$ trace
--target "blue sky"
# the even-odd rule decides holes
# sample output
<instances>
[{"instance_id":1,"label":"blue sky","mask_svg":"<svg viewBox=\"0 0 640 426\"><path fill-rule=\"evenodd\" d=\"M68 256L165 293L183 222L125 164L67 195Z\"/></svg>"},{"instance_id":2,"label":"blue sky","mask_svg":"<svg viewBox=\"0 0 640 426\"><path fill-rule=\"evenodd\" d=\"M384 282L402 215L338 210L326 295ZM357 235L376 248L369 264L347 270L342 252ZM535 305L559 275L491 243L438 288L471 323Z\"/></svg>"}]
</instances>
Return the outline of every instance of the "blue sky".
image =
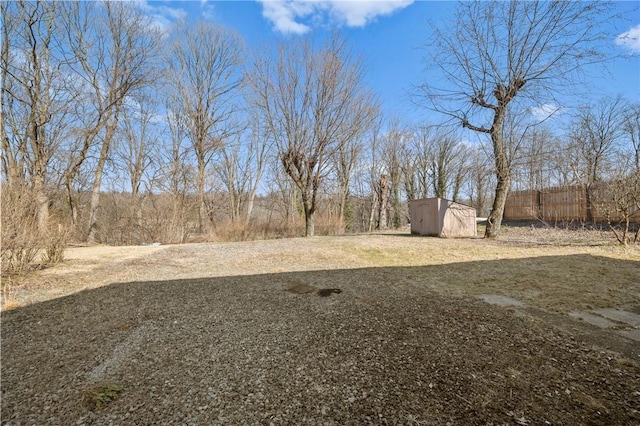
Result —
<instances>
[{"instance_id":1,"label":"blue sky","mask_svg":"<svg viewBox=\"0 0 640 426\"><path fill-rule=\"evenodd\" d=\"M207 20L230 27L240 33L250 49L257 49L264 45L310 33L320 37L327 35L333 27L339 27L350 42L355 53L361 55L367 68L368 83L380 98L385 114L415 123L429 121L430 113L417 107L410 102L408 94L412 86L421 83L425 53L422 49L430 32L430 22L452 19L455 1L367 0L336 1L332 0L303 0L265 1L141 1L144 10L153 17L159 26L169 29L175 19L182 18ZM608 65L608 73L599 69L591 73L586 84L594 100L605 95L613 96L621 94L630 101L640 102L640 1L620 1L615 4L622 17L620 21L610 22L612 33L621 36L611 40L611 51L622 56Z\"/></svg>"}]
</instances>

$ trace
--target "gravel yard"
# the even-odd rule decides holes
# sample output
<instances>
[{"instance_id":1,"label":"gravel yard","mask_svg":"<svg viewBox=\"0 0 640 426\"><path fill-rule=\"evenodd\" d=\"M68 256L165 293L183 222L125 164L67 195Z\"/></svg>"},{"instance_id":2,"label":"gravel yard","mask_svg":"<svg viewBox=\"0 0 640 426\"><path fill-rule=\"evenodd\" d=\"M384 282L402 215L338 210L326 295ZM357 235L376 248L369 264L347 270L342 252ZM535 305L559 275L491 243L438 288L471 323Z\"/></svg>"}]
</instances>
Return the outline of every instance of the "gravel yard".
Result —
<instances>
[{"instance_id":1,"label":"gravel yard","mask_svg":"<svg viewBox=\"0 0 640 426\"><path fill-rule=\"evenodd\" d=\"M595 306L640 305L640 269L638 251L606 246L524 246L520 243L410 238L404 235L368 235L239 243L117 248L95 247L70 249L65 265L36 273L15 296L15 308L2 312L2 424L74 425L140 424L453 424L568 424L640 425L640 367L636 355L639 343L612 334L608 340L591 341L582 337L586 326L564 314L572 309L582 307L585 287L595 294L588 300ZM507 270L532 275L545 267L536 280L505 283L503 295L517 298L546 315L485 303L475 295L500 288ZM567 267L574 278L584 269L584 288L574 288L574 297L567 296L559 266Z\"/></svg>"}]
</instances>

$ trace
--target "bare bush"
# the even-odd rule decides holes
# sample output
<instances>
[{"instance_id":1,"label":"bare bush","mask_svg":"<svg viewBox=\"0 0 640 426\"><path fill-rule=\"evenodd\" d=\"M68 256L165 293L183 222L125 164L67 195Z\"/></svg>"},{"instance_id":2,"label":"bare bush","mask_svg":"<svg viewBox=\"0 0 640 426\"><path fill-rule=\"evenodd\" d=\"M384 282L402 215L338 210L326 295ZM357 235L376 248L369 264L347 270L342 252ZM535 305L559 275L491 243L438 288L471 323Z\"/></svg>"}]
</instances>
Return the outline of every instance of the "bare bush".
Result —
<instances>
[{"instance_id":1,"label":"bare bush","mask_svg":"<svg viewBox=\"0 0 640 426\"><path fill-rule=\"evenodd\" d=\"M305 225L303 221L289 222L278 219L260 218L262 219L254 219L249 222L241 221L228 222L216 225L215 236L212 240L230 242L261 240L302 237L305 236ZM343 224L338 214L318 214L315 221L316 235L335 235L344 232L343 228Z\"/></svg>"},{"instance_id":2,"label":"bare bush","mask_svg":"<svg viewBox=\"0 0 640 426\"><path fill-rule=\"evenodd\" d=\"M55 231L49 231L45 243L44 250L42 256L42 262L46 265L53 265L61 263L64 259L64 253L68 245L70 237L70 232L66 228L59 224Z\"/></svg>"},{"instance_id":3,"label":"bare bush","mask_svg":"<svg viewBox=\"0 0 640 426\"><path fill-rule=\"evenodd\" d=\"M43 265L49 266L62 262L69 239L69 233L67 229L59 225L53 230L39 231L38 207L35 201L38 193L25 185L10 185L6 182L1 185L1 211L2 217L0 253L2 265L1 271L2 275L1 294L4 308L11 303L13 293L23 277L36 268Z\"/></svg>"},{"instance_id":4,"label":"bare bush","mask_svg":"<svg viewBox=\"0 0 640 426\"><path fill-rule=\"evenodd\" d=\"M605 217L609 228L615 236L617 241L622 245L634 244L640 241L640 224L636 223L634 228L633 221L638 222L640 214L640 170L622 178L614 180L603 186L596 191L594 199L594 206L599 214Z\"/></svg>"},{"instance_id":5,"label":"bare bush","mask_svg":"<svg viewBox=\"0 0 640 426\"><path fill-rule=\"evenodd\" d=\"M2 221L1 234L2 238L1 245L2 276L20 275L28 271L36 260L40 246L40 240L38 230L37 213L34 208L35 202L34 194L26 186L2 184L1 203Z\"/></svg>"}]
</instances>

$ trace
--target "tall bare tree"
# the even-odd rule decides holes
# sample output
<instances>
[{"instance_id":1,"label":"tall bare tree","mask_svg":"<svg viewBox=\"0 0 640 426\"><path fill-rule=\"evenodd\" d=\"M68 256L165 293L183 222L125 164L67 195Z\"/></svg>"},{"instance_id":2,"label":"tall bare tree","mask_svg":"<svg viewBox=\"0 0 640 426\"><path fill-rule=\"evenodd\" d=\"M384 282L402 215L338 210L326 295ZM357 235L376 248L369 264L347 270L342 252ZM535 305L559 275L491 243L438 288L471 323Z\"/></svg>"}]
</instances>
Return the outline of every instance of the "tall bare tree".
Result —
<instances>
[{"instance_id":1,"label":"tall bare tree","mask_svg":"<svg viewBox=\"0 0 640 426\"><path fill-rule=\"evenodd\" d=\"M423 126L413 132L413 136L410 141L411 143L411 155L414 159L414 171L417 191L416 198L426 198L430 195L431 181L430 167L432 163L433 152L432 145L432 140L436 134L436 130L434 126Z\"/></svg>"},{"instance_id":2,"label":"tall bare tree","mask_svg":"<svg viewBox=\"0 0 640 426\"><path fill-rule=\"evenodd\" d=\"M197 164L197 187L199 232L204 233L209 227L210 223L207 206L205 183L209 166L214 155L228 137L236 131L231 116L237 108L236 101L242 80L241 69L244 45L239 35L227 28L214 24L200 21L195 24L184 22L175 31L166 54L167 78L172 88L172 107L185 118L187 137L191 145Z\"/></svg>"},{"instance_id":3,"label":"tall bare tree","mask_svg":"<svg viewBox=\"0 0 640 426\"><path fill-rule=\"evenodd\" d=\"M352 225L346 218L347 205L349 201L351 179L357 162L362 150L362 141L356 138L339 145L337 153L334 157L334 167L336 174L336 178L338 186L338 219L343 232Z\"/></svg>"},{"instance_id":4,"label":"tall bare tree","mask_svg":"<svg viewBox=\"0 0 640 426\"><path fill-rule=\"evenodd\" d=\"M430 168L431 180L433 188L433 192L436 197L447 198L449 194L455 199L459 190L462 177L464 156L463 146L456 139L455 135L442 133L435 135L432 141L432 156Z\"/></svg>"},{"instance_id":5,"label":"tall bare tree","mask_svg":"<svg viewBox=\"0 0 640 426\"><path fill-rule=\"evenodd\" d=\"M514 184L530 190L540 190L552 186L552 163L555 157L559 157L560 163L566 162L567 157L566 153L562 152L562 148L558 140L551 132L548 128L542 127L531 129L528 133L524 135L523 142L518 156L514 160Z\"/></svg>"},{"instance_id":6,"label":"tall bare tree","mask_svg":"<svg viewBox=\"0 0 640 426\"><path fill-rule=\"evenodd\" d=\"M145 179L145 175L149 174L152 164L156 162L159 145L160 131L156 125L155 120L157 111L154 99L148 94L141 94L134 98L130 98L129 102L123 106L123 116L120 142L115 145L115 158L118 164L124 168L128 180L127 185L130 189L129 206L126 219L127 227L126 232L129 244L133 244L138 241L135 234L142 222L142 202L141 195L144 189L143 185L147 184L147 191L152 179Z\"/></svg>"},{"instance_id":7,"label":"tall bare tree","mask_svg":"<svg viewBox=\"0 0 640 426\"><path fill-rule=\"evenodd\" d=\"M628 106L624 114L623 128L626 135L629 140L631 153L636 171L640 170L640 103L635 103Z\"/></svg>"},{"instance_id":8,"label":"tall bare tree","mask_svg":"<svg viewBox=\"0 0 640 426\"><path fill-rule=\"evenodd\" d=\"M229 202L229 218L232 222L241 221L246 224L250 221L256 195L266 166L267 156L270 151L270 140L264 133L264 126L259 125L259 117L253 117L250 124L246 130L238 133L220 149L220 160L216 166L216 175L222 182L226 189Z\"/></svg>"},{"instance_id":9,"label":"tall bare tree","mask_svg":"<svg viewBox=\"0 0 640 426\"><path fill-rule=\"evenodd\" d=\"M484 217L489 208L489 203L491 179L493 170L488 164L486 151L482 149L478 149L470 154L468 161L469 167L469 171L467 183L469 197L471 204L476 208L478 216Z\"/></svg>"},{"instance_id":10,"label":"tall bare tree","mask_svg":"<svg viewBox=\"0 0 640 426\"><path fill-rule=\"evenodd\" d=\"M625 103L621 97L614 98L603 98L596 104L583 107L574 120L571 138L581 156L582 164L582 183L586 185L587 220L591 222L594 218L592 206L593 202L593 186L603 179L608 164L611 160L615 146L624 133L624 119Z\"/></svg>"},{"instance_id":11,"label":"tall bare tree","mask_svg":"<svg viewBox=\"0 0 640 426\"><path fill-rule=\"evenodd\" d=\"M105 2L101 4L80 3L64 3L67 8L69 45L79 64L77 73L80 78L78 86L84 101L79 130L80 141L76 156L72 159L67 171L67 183L74 180L92 147L97 150L91 192L87 241L96 241L98 237L98 213L101 187L106 163L110 156L126 98L136 91L146 87L154 82L157 74L153 60L157 51L159 36L148 19L132 3L118 2Z\"/></svg>"},{"instance_id":12,"label":"tall bare tree","mask_svg":"<svg viewBox=\"0 0 640 426\"><path fill-rule=\"evenodd\" d=\"M264 121L268 127L284 169L300 191L305 218L307 236L314 236L314 221L319 191L331 170L333 157L338 153L341 146L362 134L374 119L375 104L372 93L364 86L362 64L352 57L344 40L334 35L321 48L316 48L308 38L279 46L275 61L266 54L257 59L253 71L248 78L254 93L252 103L264 113Z\"/></svg>"},{"instance_id":13,"label":"tall bare tree","mask_svg":"<svg viewBox=\"0 0 640 426\"><path fill-rule=\"evenodd\" d=\"M429 108L447 115L467 129L487 135L491 141L496 178L496 188L492 211L488 219L485 236L493 239L499 233L506 199L512 180L511 162L508 157L508 143L503 134L505 117L516 102L524 109L554 101L554 91L570 83L582 66L590 62L602 60L605 43L611 37L598 26L609 18L611 5L603 2L513 1L475 1L458 3L454 20L438 25L429 44L429 63L432 69L445 77L448 85L441 88L429 83L422 86L420 101Z\"/></svg>"},{"instance_id":14,"label":"tall bare tree","mask_svg":"<svg viewBox=\"0 0 640 426\"><path fill-rule=\"evenodd\" d=\"M269 197L272 201L270 208L279 212L281 218L287 226L295 224L300 219L299 202L299 190L295 184L282 168L281 162L277 156L267 158L269 170L267 182L267 186L270 193ZM271 220L271 213L269 217Z\"/></svg>"},{"instance_id":15,"label":"tall bare tree","mask_svg":"<svg viewBox=\"0 0 640 426\"><path fill-rule=\"evenodd\" d=\"M49 197L47 188L56 178L52 175L51 162L59 147L69 125L70 104L73 100L66 89L69 60L68 54L61 44L60 30L59 3L20 1L16 2L3 2L0 6L2 13L2 52L0 64L2 87L2 100L0 134L2 141L2 161L5 178L9 184L27 185L33 190L38 229L41 233L46 230L49 213Z\"/></svg>"},{"instance_id":16,"label":"tall bare tree","mask_svg":"<svg viewBox=\"0 0 640 426\"><path fill-rule=\"evenodd\" d=\"M381 190L380 185L380 177L384 172L384 167L380 152L382 144L382 129L384 121L380 114L373 124L367 141L364 145L363 154L360 158L359 164L357 168L359 172L355 173L356 178L355 180L357 195L362 199L361 224L361 229L371 232L380 225L379 217L381 212L379 211ZM387 203L386 202L382 204L386 210ZM384 224L386 227L386 219Z\"/></svg>"},{"instance_id":17,"label":"tall bare tree","mask_svg":"<svg viewBox=\"0 0 640 426\"><path fill-rule=\"evenodd\" d=\"M412 137L406 125L402 124L398 118L391 119L386 133L383 134L380 141L380 157L383 163L384 171L387 178L380 178L380 184L389 190L388 199L391 214L390 218L392 226L397 229L402 224L401 201L401 192L403 180L407 181L403 170L408 168L406 163L408 155L407 148Z\"/></svg>"},{"instance_id":18,"label":"tall bare tree","mask_svg":"<svg viewBox=\"0 0 640 426\"><path fill-rule=\"evenodd\" d=\"M170 105L165 106L167 129L170 137L171 147L159 152L163 157L163 168L165 172L164 180L166 191L171 196L171 211L166 238L168 242L181 243L185 241L188 235L187 223L190 206L188 199L189 189L194 176L188 162L188 147L186 147L186 127L185 118L177 111L171 109Z\"/></svg>"}]
</instances>

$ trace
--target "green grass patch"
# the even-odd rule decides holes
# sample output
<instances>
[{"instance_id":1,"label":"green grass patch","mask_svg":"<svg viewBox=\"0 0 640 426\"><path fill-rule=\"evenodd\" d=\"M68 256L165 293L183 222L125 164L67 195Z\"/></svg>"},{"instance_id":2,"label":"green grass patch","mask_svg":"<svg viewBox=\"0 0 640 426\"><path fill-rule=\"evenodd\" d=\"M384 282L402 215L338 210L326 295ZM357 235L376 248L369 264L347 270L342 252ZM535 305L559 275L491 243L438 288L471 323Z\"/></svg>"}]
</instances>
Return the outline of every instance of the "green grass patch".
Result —
<instances>
[{"instance_id":1,"label":"green grass patch","mask_svg":"<svg viewBox=\"0 0 640 426\"><path fill-rule=\"evenodd\" d=\"M116 400L124 389L122 385L113 383L103 384L96 387L87 392L85 396L85 404L92 410L99 410L103 408L107 405Z\"/></svg>"}]
</instances>

